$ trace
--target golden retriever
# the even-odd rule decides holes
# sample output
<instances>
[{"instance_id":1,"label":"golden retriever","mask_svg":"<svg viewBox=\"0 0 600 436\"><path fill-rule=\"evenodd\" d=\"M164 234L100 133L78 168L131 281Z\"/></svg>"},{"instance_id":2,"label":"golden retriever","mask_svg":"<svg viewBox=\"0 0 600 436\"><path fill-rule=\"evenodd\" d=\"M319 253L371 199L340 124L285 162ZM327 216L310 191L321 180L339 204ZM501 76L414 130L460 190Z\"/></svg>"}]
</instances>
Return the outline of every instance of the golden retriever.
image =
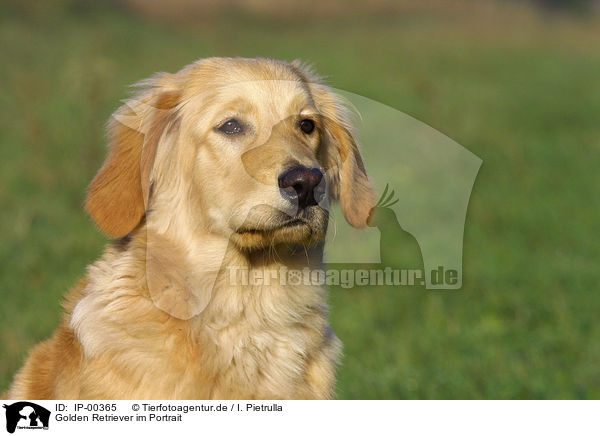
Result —
<instances>
[{"instance_id":1,"label":"golden retriever","mask_svg":"<svg viewBox=\"0 0 600 436\"><path fill-rule=\"evenodd\" d=\"M35 346L4 397L14 399L329 399L334 395L335 373L342 345L329 327L325 288L306 282L291 284L275 278L282 270L322 269L323 244L328 222L328 199L339 200L346 220L358 229L366 226L375 200L346 109L339 98L302 64L265 59L205 58L173 74L161 73L139 84L140 91L115 112L108 127L110 143L107 159L89 187L86 209L102 231L115 239L66 298L64 318L52 338ZM237 281L232 271L260 272L275 279L256 284Z\"/></svg>"}]
</instances>

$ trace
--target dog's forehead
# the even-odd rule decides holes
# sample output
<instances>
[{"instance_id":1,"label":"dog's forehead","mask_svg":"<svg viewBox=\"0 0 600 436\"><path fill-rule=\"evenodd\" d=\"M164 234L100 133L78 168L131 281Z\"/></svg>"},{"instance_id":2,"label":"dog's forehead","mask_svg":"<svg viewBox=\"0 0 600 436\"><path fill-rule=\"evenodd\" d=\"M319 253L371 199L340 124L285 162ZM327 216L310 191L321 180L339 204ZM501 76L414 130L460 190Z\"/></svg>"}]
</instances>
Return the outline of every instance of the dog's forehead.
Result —
<instances>
[{"instance_id":1,"label":"dog's forehead","mask_svg":"<svg viewBox=\"0 0 600 436\"><path fill-rule=\"evenodd\" d=\"M297 112L308 106L312 106L312 98L306 86L302 83L296 80L264 79L258 80L249 80L226 83L220 87L218 91L221 101L244 101L259 111L279 116L287 116L291 113Z\"/></svg>"},{"instance_id":2,"label":"dog's forehead","mask_svg":"<svg viewBox=\"0 0 600 436\"><path fill-rule=\"evenodd\" d=\"M279 118L283 119L306 109L312 112L316 111L313 99L307 79L297 68L287 62L264 59L244 59L210 58L194 64L178 73L183 85L183 101L196 101L204 114L216 112L228 112L233 115L253 112L255 115L264 116L264 119Z\"/></svg>"}]
</instances>

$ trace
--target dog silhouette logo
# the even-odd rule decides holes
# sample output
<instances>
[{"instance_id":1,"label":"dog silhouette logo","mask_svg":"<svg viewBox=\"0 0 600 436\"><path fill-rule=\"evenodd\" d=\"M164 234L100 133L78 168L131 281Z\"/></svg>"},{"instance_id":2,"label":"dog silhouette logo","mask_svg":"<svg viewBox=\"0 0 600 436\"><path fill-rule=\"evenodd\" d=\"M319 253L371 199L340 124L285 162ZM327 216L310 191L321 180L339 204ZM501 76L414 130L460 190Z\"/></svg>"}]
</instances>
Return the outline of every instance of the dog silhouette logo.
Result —
<instances>
[{"instance_id":1,"label":"dog silhouette logo","mask_svg":"<svg viewBox=\"0 0 600 436\"><path fill-rule=\"evenodd\" d=\"M43 407L34 403L22 401L23 402L17 402L10 405L2 405L6 410L6 428L9 433L14 433L16 429L48 429L51 412Z\"/></svg>"}]
</instances>

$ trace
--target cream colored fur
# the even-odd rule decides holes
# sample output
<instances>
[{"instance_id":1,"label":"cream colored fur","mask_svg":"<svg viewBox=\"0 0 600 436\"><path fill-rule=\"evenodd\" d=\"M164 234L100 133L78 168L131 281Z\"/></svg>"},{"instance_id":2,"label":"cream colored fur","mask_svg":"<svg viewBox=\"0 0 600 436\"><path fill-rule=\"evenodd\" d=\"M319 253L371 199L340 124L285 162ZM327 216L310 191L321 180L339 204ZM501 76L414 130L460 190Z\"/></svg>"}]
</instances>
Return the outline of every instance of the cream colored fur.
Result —
<instances>
[{"instance_id":1,"label":"cream colored fur","mask_svg":"<svg viewBox=\"0 0 600 436\"><path fill-rule=\"evenodd\" d=\"M337 98L301 65L263 59L256 60L211 58L197 62L175 74L163 74L143 83L140 93L117 112L109 128L111 148L105 164L90 187L87 209L102 230L119 240L108 246L102 258L89 267L85 279L66 297L64 319L52 338L34 348L5 396L14 399L326 399L334 396L335 372L342 346L329 326L325 289L316 285L282 285L276 280L264 285L245 285L231 282L231 266L277 274L281 269L321 268L323 242L327 225L327 211L317 205L304 217L306 223L290 228L282 224L285 216L297 213L282 197L277 186L277 175L294 163L324 169L332 200L339 197L349 223L363 228L375 202L348 116ZM216 131L219 121L231 117L242 118L249 127L246 136L230 137ZM298 118L314 117L317 133L306 136L297 130Z\"/></svg>"}]
</instances>

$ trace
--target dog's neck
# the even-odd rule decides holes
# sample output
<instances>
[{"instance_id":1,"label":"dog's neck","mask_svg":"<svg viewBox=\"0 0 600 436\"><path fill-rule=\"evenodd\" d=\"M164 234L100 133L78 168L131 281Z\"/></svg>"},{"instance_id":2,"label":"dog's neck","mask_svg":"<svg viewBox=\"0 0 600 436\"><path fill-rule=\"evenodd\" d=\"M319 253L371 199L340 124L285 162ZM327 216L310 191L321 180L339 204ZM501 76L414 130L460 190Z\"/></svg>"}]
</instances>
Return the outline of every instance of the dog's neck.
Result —
<instances>
[{"instance_id":1,"label":"dog's neck","mask_svg":"<svg viewBox=\"0 0 600 436\"><path fill-rule=\"evenodd\" d=\"M291 283L282 283L278 275L284 271L312 269L320 265L322 247L278 246L246 253L217 236L207 235L195 244L185 244L141 227L128 238L108 247L102 258L93 264L88 271L87 284L74 308L69 324L77 336L88 359L109 357L112 362L155 378L160 367L160 377L170 376L183 396L247 396L258 395L247 378L250 373L257 377L266 372L277 381L260 396L293 396L300 370L298 356L316 356L324 345L332 343L332 353L339 348L328 333L326 293L322 286L295 280ZM250 276L256 271L271 279L271 283L232 283L231 271L236 269ZM124 318L121 309L125 306L131 309ZM155 395L159 397L165 393L157 389ZM182 372L188 378L181 379Z\"/></svg>"},{"instance_id":2,"label":"dog's neck","mask_svg":"<svg viewBox=\"0 0 600 436\"><path fill-rule=\"evenodd\" d=\"M313 287L307 280L307 272L322 268L323 243L311 247L298 244L282 244L249 251L235 245L225 237L207 232L189 237L186 241L172 234L163 234L144 224L131 235L115 244L116 249L136 259L137 271L136 275L142 277L143 289L159 308L177 318L187 320L198 316L206 309L212 298L219 294L220 290L227 289L229 294L234 293L243 294L257 287L293 287L299 285ZM298 284L298 274L302 274L303 278Z\"/></svg>"}]
</instances>

